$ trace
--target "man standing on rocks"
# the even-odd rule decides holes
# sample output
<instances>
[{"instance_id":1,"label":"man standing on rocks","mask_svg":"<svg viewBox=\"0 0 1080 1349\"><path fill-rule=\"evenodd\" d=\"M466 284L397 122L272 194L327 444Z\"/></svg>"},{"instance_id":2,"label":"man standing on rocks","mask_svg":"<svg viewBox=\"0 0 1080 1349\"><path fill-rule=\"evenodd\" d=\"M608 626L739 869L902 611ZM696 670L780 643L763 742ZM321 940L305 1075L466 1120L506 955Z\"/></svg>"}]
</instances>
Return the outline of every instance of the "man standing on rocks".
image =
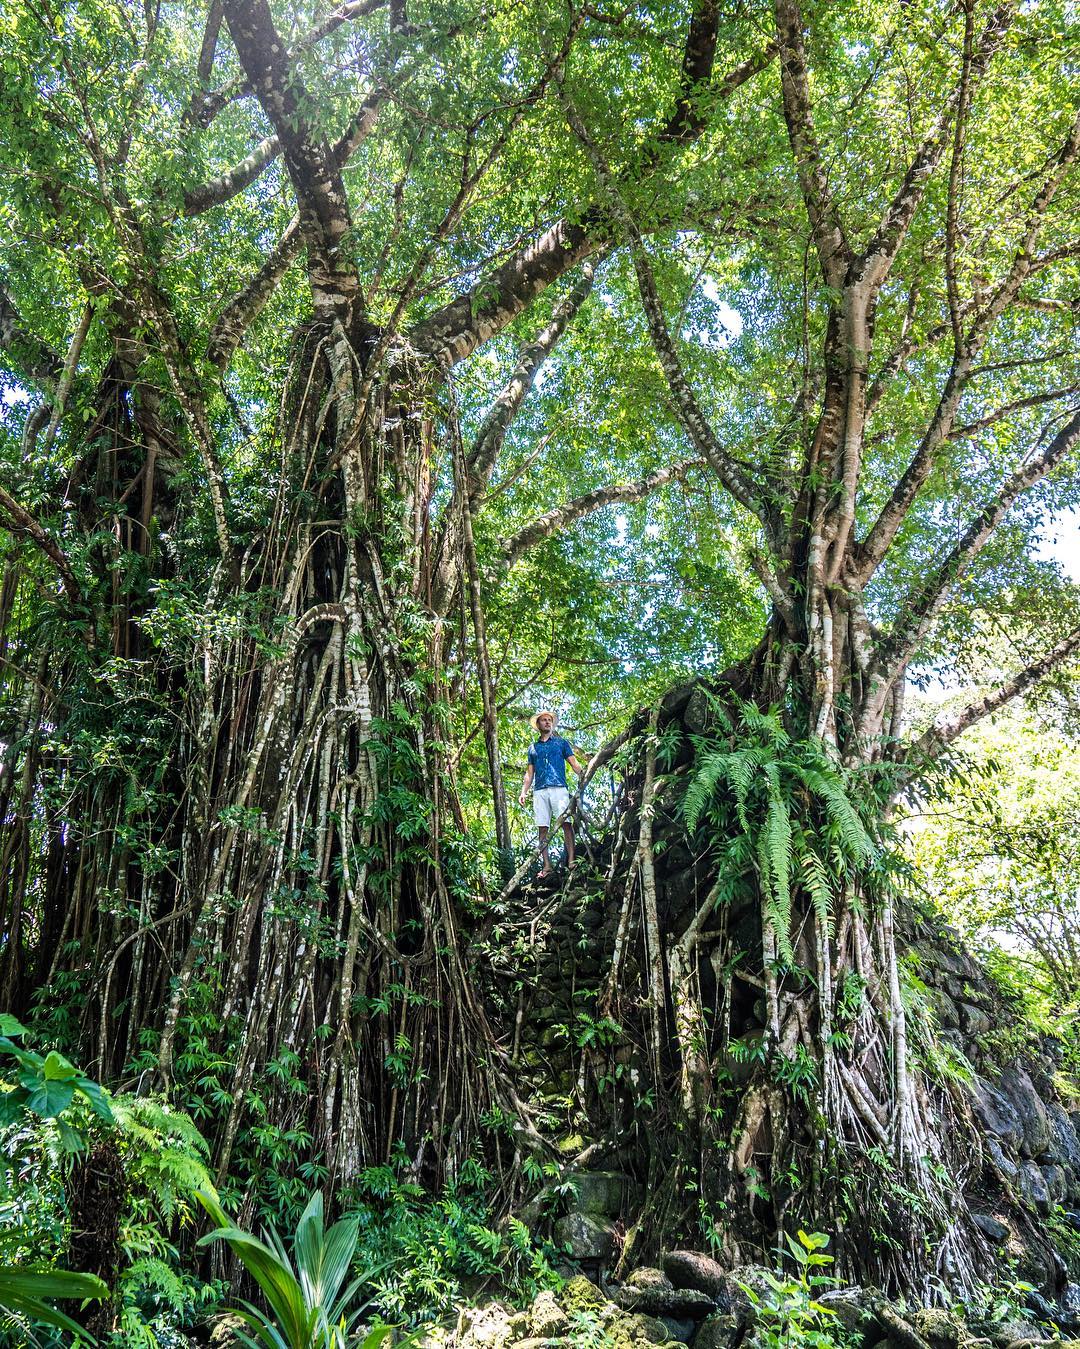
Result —
<instances>
[{"instance_id":1,"label":"man standing on rocks","mask_svg":"<svg viewBox=\"0 0 1080 1349\"><path fill-rule=\"evenodd\" d=\"M580 779L584 770L576 758L571 743L554 733L557 720L555 713L548 709L540 709L529 721L540 738L529 748L527 766L519 799L521 805L525 805L529 790L533 789L534 820L538 827L540 849L543 861L541 878L549 876L552 870L549 851L549 833L551 824L567 810L569 803L565 766L568 762ZM568 818L562 821L568 867L574 864L574 838L572 824Z\"/></svg>"}]
</instances>

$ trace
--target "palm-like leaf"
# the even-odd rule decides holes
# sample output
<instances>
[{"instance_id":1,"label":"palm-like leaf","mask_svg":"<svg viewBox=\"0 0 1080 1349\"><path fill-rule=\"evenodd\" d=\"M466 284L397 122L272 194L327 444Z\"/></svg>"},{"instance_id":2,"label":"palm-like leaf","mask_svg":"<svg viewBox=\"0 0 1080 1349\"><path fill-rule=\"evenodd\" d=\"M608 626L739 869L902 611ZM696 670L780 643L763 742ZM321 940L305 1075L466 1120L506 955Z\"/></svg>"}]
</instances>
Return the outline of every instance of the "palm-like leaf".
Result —
<instances>
[{"instance_id":1,"label":"palm-like leaf","mask_svg":"<svg viewBox=\"0 0 1080 1349\"><path fill-rule=\"evenodd\" d=\"M0 1267L0 1309L14 1316L24 1317L82 1337L84 1341L95 1343L92 1337L70 1317L50 1304L54 1300L76 1300L103 1299L108 1296L108 1288L100 1278L90 1274L56 1270L35 1271L13 1266Z\"/></svg>"},{"instance_id":2,"label":"palm-like leaf","mask_svg":"<svg viewBox=\"0 0 1080 1349\"><path fill-rule=\"evenodd\" d=\"M241 1340L253 1349L345 1349L356 1341L349 1338L361 1308L350 1309L362 1280L346 1282L358 1240L358 1220L345 1217L326 1231L322 1196L317 1192L311 1197L298 1223L291 1245L291 1257L279 1234L269 1229L265 1242L230 1223L213 1192L201 1189L196 1195L219 1228L202 1239L202 1243L224 1240L262 1290L269 1307L269 1314L247 1303L235 1311L255 1337L241 1331ZM379 1328L379 1333L369 1333L363 1342L367 1349L375 1349L390 1328Z\"/></svg>"}]
</instances>

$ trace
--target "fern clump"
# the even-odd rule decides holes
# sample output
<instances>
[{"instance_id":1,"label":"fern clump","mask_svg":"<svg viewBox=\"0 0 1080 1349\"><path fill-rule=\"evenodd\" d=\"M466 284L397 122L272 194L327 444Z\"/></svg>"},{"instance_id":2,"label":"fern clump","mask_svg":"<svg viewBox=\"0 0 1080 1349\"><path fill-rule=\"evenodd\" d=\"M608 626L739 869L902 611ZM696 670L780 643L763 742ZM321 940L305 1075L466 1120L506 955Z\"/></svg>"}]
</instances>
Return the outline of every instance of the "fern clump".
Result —
<instances>
[{"instance_id":1,"label":"fern clump","mask_svg":"<svg viewBox=\"0 0 1080 1349\"><path fill-rule=\"evenodd\" d=\"M756 705L735 700L728 706L706 691L715 724L711 732L691 737L695 752L695 764L680 807L689 831L707 829L722 851L721 865L729 872L724 888L730 895L749 884L757 886L783 963L795 965L792 937L793 894L803 893L825 928L829 927L838 895L854 889L883 863L883 850L877 834L878 793L865 774L844 769L827 743L816 737L795 738L787 730L776 707L763 712Z\"/></svg>"}]
</instances>

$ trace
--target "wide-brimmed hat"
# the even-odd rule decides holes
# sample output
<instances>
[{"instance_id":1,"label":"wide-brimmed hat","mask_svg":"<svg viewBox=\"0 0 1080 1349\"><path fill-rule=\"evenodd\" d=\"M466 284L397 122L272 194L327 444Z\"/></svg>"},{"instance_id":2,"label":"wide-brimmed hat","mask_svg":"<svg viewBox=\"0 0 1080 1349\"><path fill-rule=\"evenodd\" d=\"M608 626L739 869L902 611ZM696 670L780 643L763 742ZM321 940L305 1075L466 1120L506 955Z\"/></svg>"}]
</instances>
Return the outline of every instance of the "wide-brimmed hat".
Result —
<instances>
[{"instance_id":1,"label":"wide-brimmed hat","mask_svg":"<svg viewBox=\"0 0 1080 1349\"><path fill-rule=\"evenodd\" d=\"M557 713L550 709L546 708L541 708L532 715L529 720L531 726L534 731L539 731L538 720L540 716L545 715L552 717L552 729L558 724L558 718Z\"/></svg>"}]
</instances>

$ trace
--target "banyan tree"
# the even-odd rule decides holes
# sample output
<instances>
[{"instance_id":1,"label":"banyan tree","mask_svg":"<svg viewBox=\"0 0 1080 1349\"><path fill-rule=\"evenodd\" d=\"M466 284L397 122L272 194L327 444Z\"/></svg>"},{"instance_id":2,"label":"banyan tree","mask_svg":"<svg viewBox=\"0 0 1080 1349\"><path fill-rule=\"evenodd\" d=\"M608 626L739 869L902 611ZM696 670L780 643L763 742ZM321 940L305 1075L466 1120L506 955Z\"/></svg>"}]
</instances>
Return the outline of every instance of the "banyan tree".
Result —
<instances>
[{"instance_id":1,"label":"banyan tree","mask_svg":"<svg viewBox=\"0 0 1080 1349\"><path fill-rule=\"evenodd\" d=\"M222 1177L260 1129L289 1140L296 1157L339 1182L400 1149L426 1179L491 1146L521 1189L523 1155L543 1149L467 945L499 885L474 860L478 829L509 848L499 675L487 638L491 604L532 551L657 493L680 494L759 588L760 632L712 682L692 761L683 756L686 828L710 828L710 875L688 927L661 932L652 895L652 810L678 757L661 710L639 719L626 788L640 923L651 1067L684 1113L704 1172L714 1165L710 1041L715 1013L694 992L731 875L755 887L759 920L745 959L762 995L764 1048L726 1139L716 1194L744 1195L751 1153L777 1186L791 1129L821 1169L828 1204L869 1151L887 1157L924 1205L913 1222L915 1263L966 1277L973 1261L951 1206L942 1104L912 1066L885 821L896 799L968 726L1067 666L1080 647L1075 591L1035 550L1041 526L1075 500L1079 433L1076 17L1056 3L719 6L714 0L644 0L641 4L420 0L146 2L34 0L0 19L3 248L0 323L4 386L0 630L2 982L6 1006L36 1013L103 1078L197 1102ZM988 615L1009 613L1025 635L996 682L914 734L903 716L910 679L974 648ZM568 383L592 361L609 397L635 409L561 472ZM491 786L488 821L462 811L454 707L472 697ZM741 319L721 340L701 340L702 287ZM800 1055L814 1064L810 1097L792 1084ZM547 500L514 495L537 476L554 487Z\"/></svg>"}]
</instances>

